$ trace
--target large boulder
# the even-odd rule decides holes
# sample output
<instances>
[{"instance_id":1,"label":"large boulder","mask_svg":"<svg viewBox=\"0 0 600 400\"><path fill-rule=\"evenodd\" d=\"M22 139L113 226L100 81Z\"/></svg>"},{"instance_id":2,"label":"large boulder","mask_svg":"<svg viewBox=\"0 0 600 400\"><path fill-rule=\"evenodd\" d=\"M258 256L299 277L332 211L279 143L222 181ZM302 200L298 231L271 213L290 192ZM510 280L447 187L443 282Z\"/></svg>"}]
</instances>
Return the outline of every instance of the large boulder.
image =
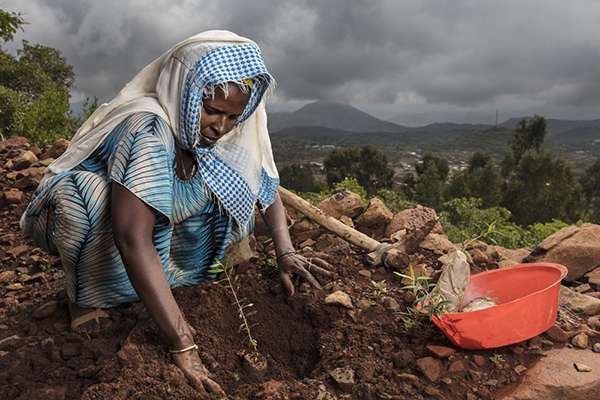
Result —
<instances>
[{"instance_id":1,"label":"large boulder","mask_svg":"<svg viewBox=\"0 0 600 400\"><path fill-rule=\"evenodd\" d=\"M526 262L547 262L558 263L564 265L568 268L569 272L566 278L569 281L577 280L587 273L600 265L600 225L586 223L579 227L574 225L564 228L550 236L541 243L533 251L526 259Z\"/></svg>"},{"instance_id":2,"label":"large boulder","mask_svg":"<svg viewBox=\"0 0 600 400\"><path fill-rule=\"evenodd\" d=\"M354 218L361 214L364 209L364 205L360 196L352 192L345 190L339 190L326 199L320 202L319 207L324 213L334 218L339 219L343 216Z\"/></svg>"},{"instance_id":3,"label":"large boulder","mask_svg":"<svg viewBox=\"0 0 600 400\"><path fill-rule=\"evenodd\" d=\"M600 356L590 351L562 348L549 351L535 366L528 370L525 377L519 386L511 393L501 398L501 400L527 400L550 399L573 400L583 400L600 399ZM575 367L576 362L579 365L583 364L591 367L591 372L579 372Z\"/></svg>"},{"instance_id":4,"label":"large boulder","mask_svg":"<svg viewBox=\"0 0 600 400\"><path fill-rule=\"evenodd\" d=\"M395 214L387 226L385 232L385 237L391 237L393 234L403 230L410 231L418 230L420 228L424 226L433 220L438 220L438 216L434 209L421 206L422 205L417 205L417 207L401 211ZM442 233L442 227L438 222L433 228L431 232L436 233Z\"/></svg>"},{"instance_id":5,"label":"large boulder","mask_svg":"<svg viewBox=\"0 0 600 400\"><path fill-rule=\"evenodd\" d=\"M383 201L376 197L372 197L366 211L360 216L356 224L358 230L374 238L378 239L383 238L387 224L392 220L393 214L387 207Z\"/></svg>"}]
</instances>

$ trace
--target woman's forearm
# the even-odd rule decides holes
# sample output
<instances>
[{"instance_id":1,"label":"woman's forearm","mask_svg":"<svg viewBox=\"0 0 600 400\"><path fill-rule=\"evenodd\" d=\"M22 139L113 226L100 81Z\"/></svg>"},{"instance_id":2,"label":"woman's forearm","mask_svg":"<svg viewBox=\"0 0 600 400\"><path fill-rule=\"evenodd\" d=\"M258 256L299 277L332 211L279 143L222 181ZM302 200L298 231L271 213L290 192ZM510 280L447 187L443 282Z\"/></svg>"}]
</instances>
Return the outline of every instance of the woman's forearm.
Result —
<instances>
[{"instance_id":1,"label":"woman's forearm","mask_svg":"<svg viewBox=\"0 0 600 400\"><path fill-rule=\"evenodd\" d=\"M152 232L155 220L154 212L126 189L119 185L113 183L112 203L120 206L112 208L113 230L116 245L120 253L130 280L139 297L158 326L174 348L182 348L193 344L193 335L182 314L173 296L165 275L160 257L157 253L152 240Z\"/></svg>"},{"instance_id":2,"label":"woman's forearm","mask_svg":"<svg viewBox=\"0 0 600 400\"><path fill-rule=\"evenodd\" d=\"M267 225L274 242L276 252L279 257L280 255L294 250L290 236L284 206L278 193L277 192L274 202L262 214Z\"/></svg>"}]
</instances>

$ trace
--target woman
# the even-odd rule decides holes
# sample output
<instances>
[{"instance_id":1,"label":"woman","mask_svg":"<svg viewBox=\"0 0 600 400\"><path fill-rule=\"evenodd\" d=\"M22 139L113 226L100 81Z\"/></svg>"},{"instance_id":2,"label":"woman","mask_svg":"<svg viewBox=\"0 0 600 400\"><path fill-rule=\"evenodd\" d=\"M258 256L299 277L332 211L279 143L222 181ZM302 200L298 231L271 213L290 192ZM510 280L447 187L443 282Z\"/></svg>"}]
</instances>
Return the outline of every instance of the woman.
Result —
<instances>
[{"instance_id":1,"label":"woman","mask_svg":"<svg viewBox=\"0 0 600 400\"><path fill-rule=\"evenodd\" d=\"M274 241L283 284L291 296L295 292L290 276L296 273L318 288L319 284L307 269L327 275L327 263L319 259L308 260L294 252L286 225L284 209L277 192L278 178L266 126L266 115L263 96L275 83L266 68L259 48L251 41L226 31L207 31L181 42L143 69L111 102L100 107L80 128L66 152L49 167L50 171L38 188L21 221L24 232L39 246L51 253L60 254L65 272L73 329L87 328L108 315L99 309L140 299L170 343L174 361L200 390L221 393L220 386L210 379L196 352L192 329L186 322L169 288L200 283L214 277L208 272L214 260L222 257L227 246L246 236L252 228L255 203L259 204Z\"/></svg>"}]
</instances>

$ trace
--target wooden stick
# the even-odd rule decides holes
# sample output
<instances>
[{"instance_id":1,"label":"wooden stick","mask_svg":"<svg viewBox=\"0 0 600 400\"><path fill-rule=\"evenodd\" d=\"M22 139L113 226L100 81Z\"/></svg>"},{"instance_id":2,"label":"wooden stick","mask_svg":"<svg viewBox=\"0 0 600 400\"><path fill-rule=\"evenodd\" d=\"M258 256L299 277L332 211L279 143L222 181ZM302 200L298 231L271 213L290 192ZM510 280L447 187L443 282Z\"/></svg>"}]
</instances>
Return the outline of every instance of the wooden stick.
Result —
<instances>
[{"instance_id":1,"label":"wooden stick","mask_svg":"<svg viewBox=\"0 0 600 400\"><path fill-rule=\"evenodd\" d=\"M380 242L344 224L338 220L325 214L318 208L312 205L305 200L286 189L280 186L278 190L283 203L309 218L319 225L325 228L339 236L345 240L367 251L373 252L382 246Z\"/></svg>"}]
</instances>

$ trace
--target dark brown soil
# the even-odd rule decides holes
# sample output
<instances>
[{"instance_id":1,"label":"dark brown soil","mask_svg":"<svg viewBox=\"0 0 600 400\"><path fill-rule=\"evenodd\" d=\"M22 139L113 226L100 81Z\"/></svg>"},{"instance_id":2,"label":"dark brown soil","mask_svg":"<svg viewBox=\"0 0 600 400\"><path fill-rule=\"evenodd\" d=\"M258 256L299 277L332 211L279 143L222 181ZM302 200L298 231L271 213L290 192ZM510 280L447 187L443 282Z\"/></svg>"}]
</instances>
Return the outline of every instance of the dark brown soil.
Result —
<instances>
[{"instance_id":1,"label":"dark brown soil","mask_svg":"<svg viewBox=\"0 0 600 400\"><path fill-rule=\"evenodd\" d=\"M440 332L428 324L407 330L399 311L390 311L390 296L404 309L406 294L399 289L403 284L389 270L371 269L373 281L386 280L388 294L376 295L370 279L357 272L367 268L360 253L351 248L328 252L325 257L336 267L337 278L323 282L324 291L316 291L302 284L294 298L289 298L282 292L277 272L267 261L269 250L259 245L259 257L239 267L241 295L254 305L255 315L250 317L260 353L267 359L268 367L264 375L251 373L243 364L239 353L248 349L246 337L238 330L240 323L229 291L221 286L210 284L174 290L175 295L187 318L197 331L196 342L200 347L201 358L231 399L493 399L520 379L516 366L530 367L540 356L541 338L493 351L457 351L448 358L437 358L424 346L431 344L452 347ZM70 332L66 299L61 280L60 262L47 256L22 239L18 227L18 219L30 196L27 192L21 204L5 204L0 211L0 271L16 271L15 279L0 284L0 395L2 399L199 399L182 374L169 360L164 342L141 304L131 304L111 310L112 323L102 331L88 336ZM340 289L351 296L355 308L349 309L324 304L325 295ZM441 365L441 375L431 382L424 374L415 360L432 356L431 362ZM338 385L329 375L336 367L354 370L354 385ZM2 192L14 186L14 181L5 176L7 171L1 170L0 178ZM415 257L435 268L435 256L424 253ZM8 150L0 150L0 167L6 160ZM373 301L368 308L358 306L360 299ZM8 288L13 283L22 283L22 288Z\"/></svg>"}]
</instances>

